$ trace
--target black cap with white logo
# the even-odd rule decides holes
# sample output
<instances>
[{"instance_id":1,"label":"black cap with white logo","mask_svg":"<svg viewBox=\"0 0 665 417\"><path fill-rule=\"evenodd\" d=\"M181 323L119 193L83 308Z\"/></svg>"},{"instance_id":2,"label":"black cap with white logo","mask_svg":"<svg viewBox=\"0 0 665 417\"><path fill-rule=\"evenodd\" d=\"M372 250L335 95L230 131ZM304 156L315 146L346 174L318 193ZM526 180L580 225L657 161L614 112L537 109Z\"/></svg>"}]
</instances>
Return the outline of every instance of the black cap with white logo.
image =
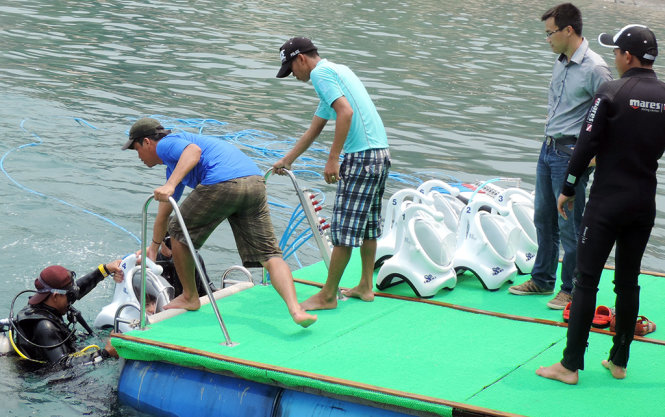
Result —
<instances>
[{"instance_id":1,"label":"black cap with white logo","mask_svg":"<svg viewBox=\"0 0 665 417\"><path fill-rule=\"evenodd\" d=\"M280 69L276 77L279 78L283 78L287 76L291 73L291 61L299 54L318 50L317 49L309 38L302 37L294 37L285 42L280 49L280 57L282 64Z\"/></svg>"},{"instance_id":2,"label":"black cap with white logo","mask_svg":"<svg viewBox=\"0 0 665 417\"><path fill-rule=\"evenodd\" d=\"M626 26L613 36L606 33L599 34L598 41L602 46L613 48L619 48L624 51L628 51L631 55L653 61L658 54L657 42L654 34L647 26L633 24Z\"/></svg>"}]
</instances>

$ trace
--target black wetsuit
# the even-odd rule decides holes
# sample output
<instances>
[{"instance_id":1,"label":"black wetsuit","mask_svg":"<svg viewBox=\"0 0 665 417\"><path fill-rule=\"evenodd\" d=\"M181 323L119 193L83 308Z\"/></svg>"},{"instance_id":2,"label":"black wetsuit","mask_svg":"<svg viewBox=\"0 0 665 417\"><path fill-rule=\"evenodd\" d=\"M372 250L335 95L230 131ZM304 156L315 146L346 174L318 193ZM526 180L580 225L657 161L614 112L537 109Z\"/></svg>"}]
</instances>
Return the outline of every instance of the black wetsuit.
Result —
<instances>
[{"instance_id":1,"label":"black wetsuit","mask_svg":"<svg viewBox=\"0 0 665 417\"><path fill-rule=\"evenodd\" d=\"M598 284L606 261L615 243L616 336L608 358L617 366L626 367L639 308L639 291L638 278L641 262L655 219L656 172L659 160L665 149L665 84L657 79L653 70L641 68L632 68L624 73L621 79L604 83L596 94L583 126L568 168L567 180L562 189L562 194L569 196L574 195L574 183L585 171L594 155L597 164L588 202L585 209L578 244L577 270L568 330L567 346L561 363L569 370L584 369L584 354L595 309Z\"/></svg>"},{"instance_id":2,"label":"black wetsuit","mask_svg":"<svg viewBox=\"0 0 665 417\"><path fill-rule=\"evenodd\" d=\"M43 303L35 305L27 305L17 315L15 320L18 331L15 336L16 344L20 351L29 358L34 360L58 365L65 368L84 363L95 363L109 357L107 350L90 350L83 353L77 353L76 335L71 333L62 316L57 310ZM78 300L87 294L100 282L105 278L98 269L75 281L79 289ZM53 346L59 345L51 348L45 348L39 346Z\"/></svg>"}]
</instances>

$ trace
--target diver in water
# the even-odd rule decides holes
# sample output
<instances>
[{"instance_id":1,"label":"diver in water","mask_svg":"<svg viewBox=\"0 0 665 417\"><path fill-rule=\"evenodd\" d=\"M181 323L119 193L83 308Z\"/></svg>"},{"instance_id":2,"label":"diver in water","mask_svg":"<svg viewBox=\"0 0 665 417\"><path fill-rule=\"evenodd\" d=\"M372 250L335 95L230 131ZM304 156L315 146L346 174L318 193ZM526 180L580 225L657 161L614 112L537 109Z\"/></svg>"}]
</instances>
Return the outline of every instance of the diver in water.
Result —
<instances>
[{"instance_id":1,"label":"diver in water","mask_svg":"<svg viewBox=\"0 0 665 417\"><path fill-rule=\"evenodd\" d=\"M106 264L100 264L98 268L75 281L76 274L61 266L56 265L45 268L34 282L36 294L30 297L27 305L14 317L10 317L10 323L13 334L11 339L15 350L21 357L34 363L49 364L66 368L81 364L97 363L109 357L119 357L109 341L103 349L89 349L89 347L79 350L76 343L75 324L79 323L92 335L92 331L72 304L86 295L107 276L112 275L115 282L123 282L123 272L120 266L121 260L116 260ZM69 325L62 319L66 314Z\"/></svg>"}]
</instances>

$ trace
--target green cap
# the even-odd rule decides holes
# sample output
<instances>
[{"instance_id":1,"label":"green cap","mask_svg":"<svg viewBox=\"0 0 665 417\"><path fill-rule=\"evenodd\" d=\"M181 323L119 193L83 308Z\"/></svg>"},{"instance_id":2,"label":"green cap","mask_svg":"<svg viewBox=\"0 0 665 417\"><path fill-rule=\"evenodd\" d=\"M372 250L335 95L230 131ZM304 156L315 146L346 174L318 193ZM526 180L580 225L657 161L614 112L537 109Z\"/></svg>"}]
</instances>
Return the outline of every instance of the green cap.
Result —
<instances>
[{"instance_id":1,"label":"green cap","mask_svg":"<svg viewBox=\"0 0 665 417\"><path fill-rule=\"evenodd\" d=\"M129 134L129 138L125 144L120 148L123 150L129 149L136 140L141 139L145 137L151 137L156 134L165 130L158 120L152 118L146 117L138 120L134 123L130 129Z\"/></svg>"}]
</instances>

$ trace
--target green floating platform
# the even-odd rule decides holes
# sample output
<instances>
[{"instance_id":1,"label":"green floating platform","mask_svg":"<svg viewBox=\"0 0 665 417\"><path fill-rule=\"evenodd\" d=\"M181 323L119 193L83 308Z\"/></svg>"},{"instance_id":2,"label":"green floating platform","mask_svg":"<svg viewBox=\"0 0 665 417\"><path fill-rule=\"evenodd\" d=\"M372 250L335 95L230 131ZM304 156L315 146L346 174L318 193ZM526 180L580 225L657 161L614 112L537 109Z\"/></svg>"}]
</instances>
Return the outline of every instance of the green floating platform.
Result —
<instances>
[{"instance_id":1,"label":"green floating platform","mask_svg":"<svg viewBox=\"0 0 665 417\"><path fill-rule=\"evenodd\" d=\"M485 291L475 277L465 274L453 291L443 290L429 302L420 302L406 285L393 286L369 303L354 299L341 301L337 309L318 312L318 322L305 330L293 323L282 300L272 287L256 286L221 299L217 303L231 338L237 345L227 346L213 311L208 304L195 312L187 312L111 340L122 358L163 362L237 376L252 381L392 408L418 415L453 415L454 411L476 415L595 416L664 415L661 399L665 397L665 332L660 329L633 343L627 379L615 380L599 362L607 357L612 337L606 332L591 333L586 358L586 370L581 372L578 386L570 386L535 376L536 368L559 361L565 344L566 328L561 326L561 312L548 309L545 304L551 296L515 296L508 293L507 285L495 292ZM665 294L665 278L645 274L641 277L642 301L640 313L657 323L665 323L661 297ZM318 291L316 284L325 281L326 267L321 263L294 272L294 277L312 284L296 283L299 300L303 300ZM599 304L613 306L612 271L607 270L598 297ZM341 286L350 287L356 284L360 258L355 252Z\"/></svg>"}]
</instances>

